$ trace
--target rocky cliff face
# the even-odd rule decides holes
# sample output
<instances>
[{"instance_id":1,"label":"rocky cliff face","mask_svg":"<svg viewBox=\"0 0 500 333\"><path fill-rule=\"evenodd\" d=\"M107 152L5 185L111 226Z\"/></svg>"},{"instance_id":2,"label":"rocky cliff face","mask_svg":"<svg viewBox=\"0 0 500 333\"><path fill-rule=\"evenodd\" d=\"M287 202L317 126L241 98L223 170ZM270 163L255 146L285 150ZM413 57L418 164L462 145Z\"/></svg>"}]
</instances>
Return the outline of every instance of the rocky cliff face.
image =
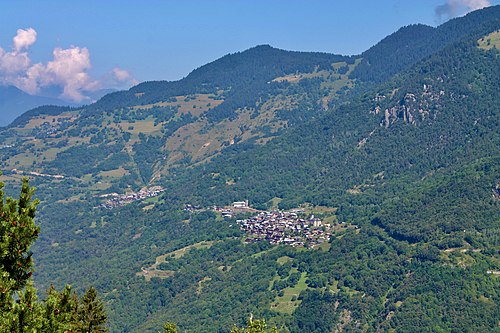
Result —
<instances>
[{"instance_id":1,"label":"rocky cliff face","mask_svg":"<svg viewBox=\"0 0 500 333\"><path fill-rule=\"evenodd\" d=\"M374 106L369 111L371 114L381 116L380 126L387 128L398 121L402 121L417 126L420 121L436 119L439 102L445 95L445 90L433 86L429 84L423 84L422 88L418 90L403 92L399 89L395 90L388 94L377 94L373 99Z\"/></svg>"}]
</instances>

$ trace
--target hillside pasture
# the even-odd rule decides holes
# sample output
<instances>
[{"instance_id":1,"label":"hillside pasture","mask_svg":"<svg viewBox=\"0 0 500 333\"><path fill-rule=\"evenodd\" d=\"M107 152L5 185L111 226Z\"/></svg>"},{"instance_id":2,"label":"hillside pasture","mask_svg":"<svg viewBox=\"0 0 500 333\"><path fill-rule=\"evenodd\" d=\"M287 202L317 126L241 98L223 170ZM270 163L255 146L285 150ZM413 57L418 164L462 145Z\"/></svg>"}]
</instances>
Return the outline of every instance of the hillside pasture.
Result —
<instances>
[{"instance_id":1,"label":"hillside pasture","mask_svg":"<svg viewBox=\"0 0 500 333\"><path fill-rule=\"evenodd\" d=\"M478 41L478 46L480 49L487 50L495 49L500 50L500 30L497 30L484 37L479 40Z\"/></svg>"}]
</instances>

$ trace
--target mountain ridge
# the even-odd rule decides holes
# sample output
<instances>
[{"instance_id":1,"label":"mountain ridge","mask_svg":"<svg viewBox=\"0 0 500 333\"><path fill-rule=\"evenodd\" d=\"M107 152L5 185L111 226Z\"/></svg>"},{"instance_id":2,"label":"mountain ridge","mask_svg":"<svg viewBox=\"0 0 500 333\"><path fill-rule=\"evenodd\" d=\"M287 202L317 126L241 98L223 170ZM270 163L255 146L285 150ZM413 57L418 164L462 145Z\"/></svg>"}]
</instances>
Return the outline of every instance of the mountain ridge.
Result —
<instances>
[{"instance_id":1,"label":"mountain ridge","mask_svg":"<svg viewBox=\"0 0 500 333\"><path fill-rule=\"evenodd\" d=\"M352 77L368 81L381 82L400 71L408 68L415 63L465 36L472 40L476 40L488 32L493 31L495 26L500 25L500 6L491 6L479 11L474 11L463 17L455 18L444 23L435 28L421 24L407 26L388 36L366 51L361 54L363 61L353 73Z\"/></svg>"}]
</instances>

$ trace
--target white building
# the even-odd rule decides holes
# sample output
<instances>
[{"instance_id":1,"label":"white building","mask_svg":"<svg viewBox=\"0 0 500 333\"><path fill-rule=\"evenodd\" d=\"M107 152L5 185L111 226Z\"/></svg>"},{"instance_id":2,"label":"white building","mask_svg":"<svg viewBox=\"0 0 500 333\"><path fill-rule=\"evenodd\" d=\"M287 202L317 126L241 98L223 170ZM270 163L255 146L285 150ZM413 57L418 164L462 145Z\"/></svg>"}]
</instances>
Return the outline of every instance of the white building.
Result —
<instances>
[{"instance_id":1,"label":"white building","mask_svg":"<svg viewBox=\"0 0 500 333\"><path fill-rule=\"evenodd\" d=\"M248 208L248 200L245 201L233 202L233 207L236 208Z\"/></svg>"}]
</instances>

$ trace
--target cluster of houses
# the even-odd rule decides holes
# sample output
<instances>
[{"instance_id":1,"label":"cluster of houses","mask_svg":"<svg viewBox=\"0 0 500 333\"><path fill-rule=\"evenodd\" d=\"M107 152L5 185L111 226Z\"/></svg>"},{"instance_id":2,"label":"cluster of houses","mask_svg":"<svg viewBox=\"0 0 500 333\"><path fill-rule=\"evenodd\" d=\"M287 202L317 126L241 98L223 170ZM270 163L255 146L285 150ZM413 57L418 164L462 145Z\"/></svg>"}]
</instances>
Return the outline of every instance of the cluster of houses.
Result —
<instances>
[{"instance_id":1,"label":"cluster of houses","mask_svg":"<svg viewBox=\"0 0 500 333\"><path fill-rule=\"evenodd\" d=\"M242 230L244 230L247 234L246 242L253 242L262 240L266 240L273 244L287 244L296 247L306 246L313 247L329 240L333 230L329 224L323 223L321 219L315 218L313 214L309 219L300 218L297 211L285 212L287 211L276 211L272 212L262 212L257 215L245 220L236 220Z\"/></svg>"},{"instance_id":2,"label":"cluster of houses","mask_svg":"<svg viewBox=\"0 0 500 333\"><path fill-rule=\"evenodd\" d=\"M144 199L157 196L162 192L165 191L163 187L159 186L154 186L142 190L138 192L131 193L120 195L116 193L107 194L99 196L102 198L106 198L111 197L111 198L105 201L101 206L107 209L111 209L117 207L126 205L136 201L144 200Z\"/></svg>"},{"instance_id":3,"label":"cluster of houses","mask_svg":"<svg viewBox=\"0 0 500 333\"><path fill-rule=\"evenodd\" d=\"M334 232L334 227L318 218L313 215L307 218L303 209L293 209L289 211L282 211L262 212L250 207L247 201L238 201L229 206L224 207L212 206L206 209L219 213L222 217L230 219L239 213L257 213L257 215L243 220L236 220L241 230L245 231L247 235L245 242L249 243L266 240L273 244L284 244L296 247L313 247L329 241ZM191 204L186 204L183 210L192 212L202 210L206 210L199 206ZM347 225L343 225L342 228L347 228Z\"/></svg>"},{"instance_id":4,"label":"cluster of houses","mask_svg":"<svg viewBox=\"0 0 500 333\"><path fill-rule=\"evenodd\" d=\"M50 124L49 122L45 122L33 129L34 133L33 133L36 138L44 138L48 136L52 135L58 132L60 128L60 125Z\"/></svg>"},{"instance_id":5,"label":"cluster of houses","mask_svg":"<svg viewBox=\"0 0 500 333\"><path fill-rule=\"evenodd\" d=\"M197 205L187 204L185 204L184 209L184 211L192 212L196 211L201 210L201 206Z\"/></svg>"}]
</instances>

